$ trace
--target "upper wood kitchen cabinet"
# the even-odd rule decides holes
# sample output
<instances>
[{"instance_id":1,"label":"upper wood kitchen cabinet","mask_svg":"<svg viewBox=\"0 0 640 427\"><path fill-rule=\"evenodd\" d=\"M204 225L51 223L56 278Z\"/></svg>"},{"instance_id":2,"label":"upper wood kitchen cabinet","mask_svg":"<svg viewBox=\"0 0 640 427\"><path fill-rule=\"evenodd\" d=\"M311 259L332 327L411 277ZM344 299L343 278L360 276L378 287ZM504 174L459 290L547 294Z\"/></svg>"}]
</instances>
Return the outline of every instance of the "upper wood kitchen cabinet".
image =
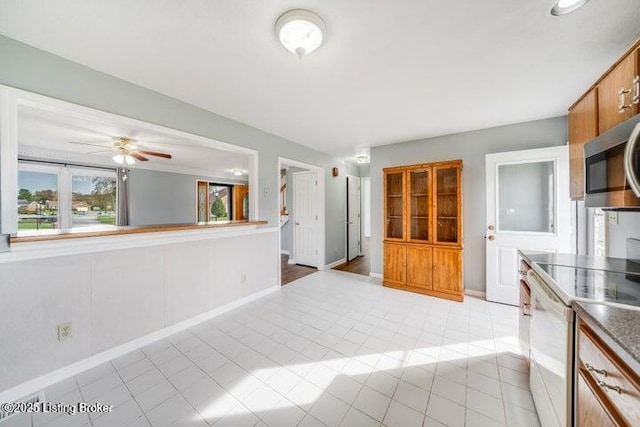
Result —
<instances>
[{"instance_id":1,"label":"upper wood kitchen cabinet","mask_svg":"<svg viewBox=\"0 0 640 427\"><path fill-rule=\"evenodd\" d=\"M638 108L640 100L640 70L639 61L640 49L634 48L616 64L602 79L598 85L598 109L599 133L603 133L619 124L638 113Z\"/></svg>"},{"instance_id":2,"label":"upper wood kitchen cabinet","mask_svg":"<svg viewBox=\"0 0 640 427\"><path fill-rule=\"evenodd\" d=\"M584 197L584 144L598 136L598 93L595 87L570 108L568 116L568 127L570 158L570 195L572 200L582 200Z\"/></svg>"},{"instance_id":3,"label":"upper wood kitchen cabinet","mask_svg":"<svg viewBox=\"0 0 640 427\"><path fill-rule=\"evenodd\" d=\"M570 157L570 195L572 200L582 200L584 196L584 144L640 112L640 40L638 40L590 87L588 91L569 108L568 115L568 126Z\"/></svg>"}]
</instances>

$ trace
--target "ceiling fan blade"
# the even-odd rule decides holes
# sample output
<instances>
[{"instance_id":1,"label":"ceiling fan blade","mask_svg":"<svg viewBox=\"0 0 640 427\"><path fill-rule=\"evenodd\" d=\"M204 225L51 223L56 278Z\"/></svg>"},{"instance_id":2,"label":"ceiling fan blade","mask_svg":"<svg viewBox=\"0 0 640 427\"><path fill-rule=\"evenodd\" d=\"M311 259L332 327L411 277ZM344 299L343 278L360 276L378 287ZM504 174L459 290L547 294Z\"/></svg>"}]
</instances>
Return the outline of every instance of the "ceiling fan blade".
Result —
<instances>
[{"instance_id":1,"label":"ceiling fan blade","mask_svg":"<svg viewBox=\"0 0 640 427\"><path fill-rule=\"evenodd\" d=\"M141 155L137 152L133 152L129 153L131 156L140 161L148 161L149 159Z\"/></svg>"},{"instance_id":2,"label":"ceiling fan blade","mask_svg":"<svg viewBox=\"0 0 640 427\"><path fill-rule=\"evenodd\" d=\"M138 153L140 153L152 156L160 157L168 159L172 159L172 156L169 154L158 152L149 151L143 150L137 150Z\"/></svg>"},{"instance_id":3,"label":"ceiling fan blade","mask_svg":"<svg viewBox=\"0 0 640 427\"><path fill-rule=\"evenodd\" d=\"M80 145L93 146L98 147L105 148L107 147L103 144L105 143L88 143L84 142L68 141L68 143L73 144ZM112 145L111 141L105 144L109 144L106 146Z\"/></svg>"},{"instance_id":4,"label":"ceiling fan blade","mask_svg":"<svg viewBox=\"0 0 640 427\"><path fill-rule=\"evenodd\" d=\"M113 153L113 150L102 150L98 151L94 151L86 153L84 154L91 154L108 153Z\"/></svg>"}]
</instances>

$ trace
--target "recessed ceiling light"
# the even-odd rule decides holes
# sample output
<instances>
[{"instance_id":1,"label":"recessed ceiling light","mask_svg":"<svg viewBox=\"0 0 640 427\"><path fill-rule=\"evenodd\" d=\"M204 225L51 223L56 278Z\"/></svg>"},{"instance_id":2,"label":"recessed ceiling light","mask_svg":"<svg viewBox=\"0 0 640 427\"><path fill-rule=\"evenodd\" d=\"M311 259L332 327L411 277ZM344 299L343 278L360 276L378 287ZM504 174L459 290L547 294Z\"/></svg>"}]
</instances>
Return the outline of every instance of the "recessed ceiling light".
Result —
<instances>
[{"instance_id":1,"label":"recessed ceiling light","mask_svg":"<svg viewBox=\"0 0 640 427\"><path fill-rule=\"evenodd\" d=\"M317 49L322 43L326 35L326 26L322 18L315 13L308 10L300 9L294 9L286 12L277 19L275 26L275 32L283 46L288 50L300 58L305 55L310 53Z\"/></svg>"},{"instance_id":2,"label":"recessed ceiling light","mask_svg":"<svg viewBox=\"0 0 640 427\"><path fill-rule=\"evenodd\" d=\"M586 4L590 0L558 0L554 6L551 10L551 14L555 16L559 16L573 12Z\"/></svg>"}]
</instances>

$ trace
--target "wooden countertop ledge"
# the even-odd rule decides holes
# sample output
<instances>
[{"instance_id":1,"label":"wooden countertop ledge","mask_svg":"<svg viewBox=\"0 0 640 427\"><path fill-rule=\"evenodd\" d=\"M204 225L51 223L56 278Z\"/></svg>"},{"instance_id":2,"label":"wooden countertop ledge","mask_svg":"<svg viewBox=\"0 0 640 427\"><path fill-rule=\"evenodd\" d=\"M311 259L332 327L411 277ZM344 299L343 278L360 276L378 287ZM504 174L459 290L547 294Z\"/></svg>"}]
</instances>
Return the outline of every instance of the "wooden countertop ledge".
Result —
<instances>
[{"instance_id":1,"label":"wooden countertop ledge","mask_svg":"<svg viewBox=\"0 0 640 427\"><path fill-rule=\"evenodd\" d=\"M17 236L10 236L10 244L34 242L74 239L96 237L103 237L160 232L186 231L210 229L227 228L251 225L255 226L268 224L268 221L225 221L223 222L195 223L185 224L150 225L146 226L124 226L111 229L91 230L76 229L74 230L50 230L35 232L24 232Z\"/></svg>"}]
</instances>

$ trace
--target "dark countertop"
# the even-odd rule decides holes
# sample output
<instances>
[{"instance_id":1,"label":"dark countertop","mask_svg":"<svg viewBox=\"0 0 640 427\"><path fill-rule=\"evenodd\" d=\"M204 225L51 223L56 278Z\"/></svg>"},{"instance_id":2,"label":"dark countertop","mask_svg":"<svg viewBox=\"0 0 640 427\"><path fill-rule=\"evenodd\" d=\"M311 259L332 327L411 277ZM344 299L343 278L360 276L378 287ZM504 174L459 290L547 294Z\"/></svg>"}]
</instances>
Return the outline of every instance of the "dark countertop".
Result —
<instances>
[{"instance_id":1,"label":"dark countertop","mask_svg":"<svg viewBox=\"0 0 640 427\"><path fill-rule=\"evenodd\" d=\"M581 319L595 331L616 354L636 372L640 375L640 311L636 310L631 310L594 303L588 303L576 301L572 304L573 309Z\"/></svg>"},{"instance_id":2,"label":"dark countertop","mask_svg":"<svg viewBox=\"0 0 640 427\"><path fill-rule=\"evenodd\" d=\"M636 274L640 275L640 264L624 258L597 257L580 255L518 250L521 256L530 263L547 264L597 270L601 270L631 274Z\"/></svg>"}]
</instances>

